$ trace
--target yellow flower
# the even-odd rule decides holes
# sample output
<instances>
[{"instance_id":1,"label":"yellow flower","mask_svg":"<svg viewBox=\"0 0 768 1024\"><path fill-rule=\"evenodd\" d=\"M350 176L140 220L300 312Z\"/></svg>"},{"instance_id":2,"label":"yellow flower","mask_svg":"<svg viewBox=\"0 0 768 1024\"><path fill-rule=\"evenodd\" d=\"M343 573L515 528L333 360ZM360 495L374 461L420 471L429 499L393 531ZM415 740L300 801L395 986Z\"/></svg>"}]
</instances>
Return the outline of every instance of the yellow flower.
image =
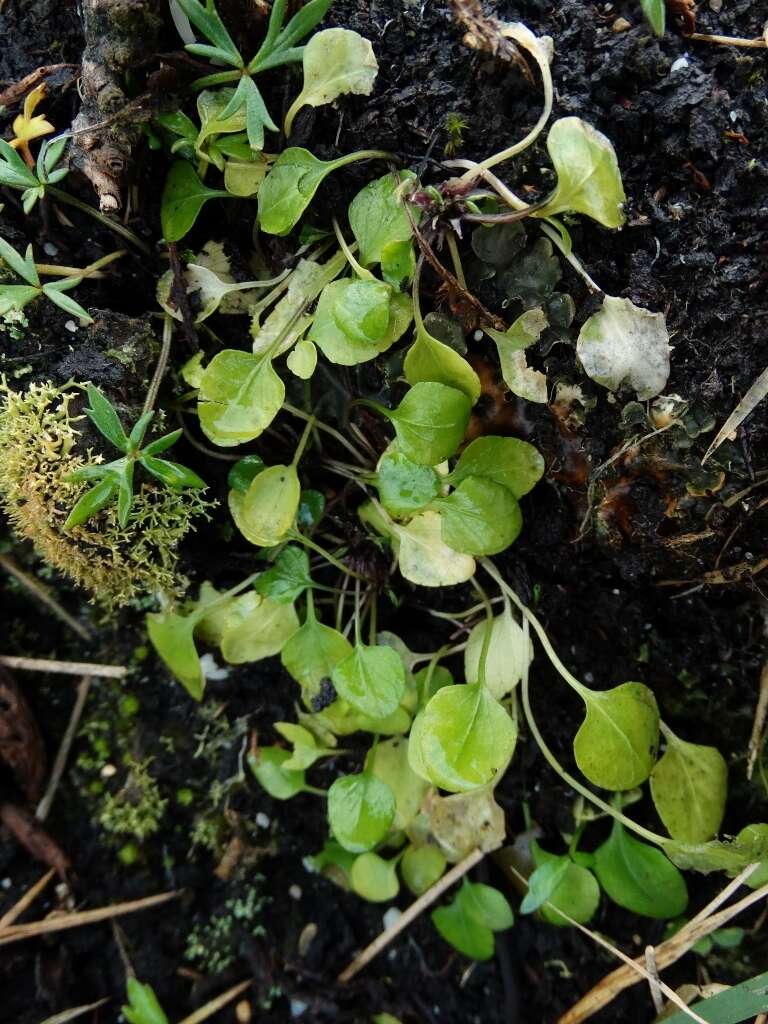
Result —
<instances>
[{"instance_id":1,"label":"yellow flower","mask_svg":"<svg viewBox=\"0 0 768 1024\"><path fill-rule=\"evenodd\" d=\"M14 119L13 128L15 137L11 140L10 144L13 148L18 149L28 166L34 167L34 159L29 148L29 142L55 131L54 126L49 123L43 115L34 115L35 110L44 97L46 89L45 82L41 84L27 94L24 103L23 112Z\"/></svg>"}]
</instances>

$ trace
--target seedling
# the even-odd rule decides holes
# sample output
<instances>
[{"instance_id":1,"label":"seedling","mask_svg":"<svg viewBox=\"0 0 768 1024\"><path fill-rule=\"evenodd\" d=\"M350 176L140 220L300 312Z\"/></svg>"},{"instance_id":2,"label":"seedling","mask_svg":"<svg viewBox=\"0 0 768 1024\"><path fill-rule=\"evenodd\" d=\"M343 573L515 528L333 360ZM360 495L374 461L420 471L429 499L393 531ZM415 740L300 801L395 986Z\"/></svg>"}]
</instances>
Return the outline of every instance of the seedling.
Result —
<instances>
[{"instance_id":1,"label":"seedling","mask_svg":"<svg viewBox=\"0 0 768 1024\"><path fill-rule=\"evenodd\" d=\"M28 246L23 257L6 241L0 237L0 256L10 269L25 281L25 285L0 284L0 316L13 310L20 311L32 302L43 296L64 311L86 323L93 323L93 319L86 310L65 293L78 286L83 280L82 276L68 276L58 281L41 283L37 267L33 257L31 244Z\"/></svg>"},{"instance_id":2,"label":"seedling","mask_svg":"<svg viewBox=\"0 0 768 1024\"><path fill-rule=\"evenodd\" d=\"M127 436L113 404L96 388L90 385L86 390L91 405L84 411L103 436L116 448L123 453L123 457L109 463L96 463L79 468L70 475L72 481L99 481L78 500L65 523L65 530L81 525L117 498L119 523L123 528L127 525L133 501L133 482L135 467L137 463L171 490L206 487L204 481L188 468L157 456L175 443L181 435L181 429L143 445L144 436L153 416L151 411L143 414Z\"/></svg>"},{"instance_id":3,"label":"seedling","mask_svg":"<svg viewBox=\"0 0 768 1024\"><path fill-rule=\"evenodd\" d=\"M160 1004L151 986L140 982L135 977L128 977L126 987L129 1004L122 1007L122 1014L130 1024L168 1024L168 1019Z\"/></svg>"}]
</instances>

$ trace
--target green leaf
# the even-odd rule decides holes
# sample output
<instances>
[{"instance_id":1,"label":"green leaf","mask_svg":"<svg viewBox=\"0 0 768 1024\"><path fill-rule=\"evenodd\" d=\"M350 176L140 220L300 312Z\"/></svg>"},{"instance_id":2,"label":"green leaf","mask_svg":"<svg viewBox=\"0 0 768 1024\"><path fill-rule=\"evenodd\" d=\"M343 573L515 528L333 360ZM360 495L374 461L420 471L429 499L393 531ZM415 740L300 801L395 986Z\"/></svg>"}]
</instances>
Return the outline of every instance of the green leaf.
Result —
<instances>
[{"instance_id":1,"label":"green leaf","mask_svg":"<svg viewBox=\"0 0 768 1024\"><path fill-rule=\"evenodd\" d=\"M464 670L467 683L480 683L480 662L488 628L490 633L484 669L484 684L494 698L500 700L517 686L533 657L532 647L523 630L514 619L509 605L506 601L502 614L494 617L490 623L485 618L473 628L468 638L464 654Z\"/></svg>"},{"instance_id":2,"label":"green leaf","mask_svg":"<svg viewBox=\"0 0 768 1024\"><path fill-rule=\"evenodd\" d=\"M355 860L351 868L350 877L352 888L361 897L372 902L386 902L395 899L399 890L399 882L397 876L397 860L388 861L373 852L366 852L359 855Z\"/></svg>"},{"instance_id":3,"label":"green leaf","mask_svg":"<svg viewBox=\"0 0 768 1024\"><path fill-rule=\"evenodd\" d=\"M264 140L265 128L276 132L280 130L274 122L266 107L262 96L254 80L249 76L243 76L239 82L237 93L241 95L234 97L230 107L238 100L244 104L247 136L252 150L260 152L264 147Z\"/></svg>"},{"instance_id":4,"label":"green leaf","mask_svg":"<svg viewBox=\"0 0 768 1024\"><path fill-rule=\"evenodd\" d=\"M663 36L665 32L666 8L664 0L640 0L642 9L646 19L654 32L659 37Z\"/></svg>"},{"instance_id":5,"label":"green leaf","mask_svg":"<svg viewBox=\"0 0 768 1024\"><path fill-rule=\"evenodd\" d=\"M586 868L573 862L565 855L555 855L543 850L535 840L531 844L532 857L537 870L543 868L546 864L553 863L557 866L565 862L567 867L562 878L539 908L542 918L551 924L568 927L570 923L561 914L567 914L577 922L583 924L589 921L596 911L600 900L600 887L594 875Z\"/></svg>"},{"instance_id":6,"label":"green leaf","mask_svg":"<svg viewBox=\"0 0 768 1024\"><path fill-rule=\"evenodd\" d=\"M417 464L398 451L391 451L384 454L379 464L375 484L378 490L381 502L391 516L403 518L412 516L427 505L439 492L441 484L439 476L432 467Z\"/></svg>"},{"instance_id":7,"label":"green leaf","mask_svg":"<svg viewBox=\"0 0 768 1024\"><path fill-rule=\"evenodd\" d=\"M736 838L738 842L764 844L764 850L759 867L746 879L745 884L752 889L757 889L768 882L768 824L753 824L747 826L739 832Z\"/></svg>"},{"instance_id":8,"label":"green leaf","mask_svg":"<svg viewBox=\"0 0 768 1024\"><path fill-rule=\"evenodd\" d=\"M614 392L624 385L633 388L642 402L661 393L666 385L670 371L670 354L669 335L663 313L654 313L637 306L628 299L605 295L601 309L586 320L580 331L577 341L576 352L585 372L592 380Z\"/></svg>"},{"instance_id":9,"label":"green leaf","mask_svg":"<svg viewBox=\"0 0 768 1024\"><path fill-rule=\"evenodd\" d=\"M278 733L291 743L293 750L290 758L284 762L284 767L293 770L304 770L310 767L319 759L337 754L333 748L319 746L313 734L307 729L300 725L286 722L275 722L274 727Z\"/></svg>"},{"instance_id":10,"label":"green leaf","mask_svg":"<svg viewBox=\"0 0 768 1024\"><path fill-rule=\"evenodd\" d=\"M390 788L369 772L363 772L342 777L334 781L328 792L328 813L331 832L344 849L356 853L363 853L373 848L388 832L395 816L395 798Z\"/></svg>"},{"instance_id":11,"label":"green leaf","mask_svg":"<svg viewBox=\"0 0 768 1024\"><path fill-rule=\"evenodd\" d=\"M39 180L12 146L5 140L0 140L0 185L11 187L20 190L39 187Z\"/></svg>"},{"instance_id":12,"label":"green leaf","mask_svg":"<svg viewBox=\"0 0 768 1024\"><path fill-rule=\"evenodd\" d=\"M205 686L205 680L194 640L194 631L200 617L196 615L183 616L171 611L148 614L146 619L148 636L156 651L174 676L195 700L201 700Z\"/></svg>"},{"instance_id":13,"label":"green leaf","mask_svg":"<svg viewBox=\"0 0 768 1024\"><path fill-rule=\"evenodd\" d=\"M317 366L317 349L313 342L303 338L294 347L288 355L286 362L288 369L296 376L303 380L310 380Z\"/></svg>"},{"instance_id":14,"label":"green leaf","mask_svg":"<svg viewBox=\"0 0 768 1024\"><path fill-rule=\"evenodd\" d=\"M38 287L25 285L0 285L0 317L11 311L20 311L28 304L40 296L41 291Z\"/></svg>"},{"instance_id":15,"label":"green leaf","mask_svg":"<svg viewBox=\"0 0 768 1024\"><path fill-rule=\"evenodd\" d=\"M293 16L277 37L274 46L274 50L283 51L293 46L309 34L319 23L323 18L334 0L311 0L303 5Z\"/></svg>"},{"instance_id":16,"label":"green leaf","mask_svg":"<svg viewBox=\"0 0 768 1024\"><path fill-rule=\"evenodd\" d=\"M312 579L310 573L309 558L305 550L294 545L288 545L279 554L273 566L257 578L254 584L254 591L279 603L292 603L308 588L312 588Z\"/></svg>"},{"instance_id":17,"label":"green leaf","mask_svg":"<svg viewBox=\"0 0 768 1024\"><path fill-rule=\"evenodd\" d=\"M180 464L146 455L142 455L139 460L144 468L168 487L175 490L180 490L188 488L199 489L207 486L199 476L187 467Z\"/></svg>"},{"instance_id":18,"label":"green leaf","mask_svg":"<svg viewBox=\"0 0 768 1024\"><path fill-rule=\"evenodd\" d=\"M473 406L478 400L481 393L480 379L467 361L452 348L430 335L423 326L419 325L416 332L416 339L406 355L403 366L404 373L407 381L412 385L425 381L433 381L456 388L464 392Z\"/></svg>"},{"instance_id":19,"label":"green leaf","mask_svg":"<svg viewBox=\"0 0 768 1024\"><path fill-rule=\"evenodd\" d=\"M764 973L739 984L730 987L708 998L693 1003L692 1007L703 1019L711 1024L740 1024L751 1019L768 1010L768 973ZM665 1024L690 1024L690 1014L680 1011L665 1019Z\"/></svg>"},{"instance_id":20,"label":"green leaf","mask_svg":"<svg viewBox=\"0 0 768 1024\"><path fill-rule=\"evenodd\" d=\"M514 753L517 737L517 729L507 712L481 685L463 684L439 689L419 716L420 724L417 740L418 749L416 761L411 757L411 765L418 774L419 760L426 772L428 781L450 792L464 792L489 783L504 769Z\"/></svg>"},{"instance_id":21,"label":"green leaf","mask_svg":"<svg viewBox=\"0 0 768 1024\"><path fill-rule=\"evenodd\" d=\"M245 493L255 477L267 467L260 455L252 454L243 457L234 463L227 476L227 482L230 489Z\"/></svg>"},{"instance_id":22,"label":"green leaf","mask_svg":"<svg viewBox=\"0 0 768 1024\"><path fill-rule=\"evenodd\" d=\"M231 195L237 197L248 198L256 194L264 181L269 166L264 158L258 159L240 160L230 159L226 161L224 168L224 182L226 191Z\"/></svg>"},{"instance_id":23,"label":"green leaf","mask_svg":"<svg viewBox=\"0 0 768 1024\"><path fill-rule=\"evenodd\" d=\"M203 90L197 97L197 110L201 125L194 144L197 155L205 157L205 145L208 140L222 134L242 132L246 128L245 110L241 107L225 118L223 113L229 105L235 94L236 90L232 88L222 88L215 90ZM223 170L223 161L217 164L219 170Z\"/></svg>"},{"instance_id":24,"label":"green leaf","mask_svg":"<svg viewBox=\"0 0 768 1024\"><path fill-rule=\"evenodd\" d=\"M102 480L84 494L77 502L70 513L64 525L64 529L69 529L81 525L112 501L120 489L120 478L118 474L110 472Z\"/></svg>"},{"instance_id":25,"label":"green leaf","mask_svg":"<svg viewBox=\"0 0 768 1024\"><path fill-rule=\"evenodd\" d=\"M366 763L366 769L388 785L395 795L396 801L396 812L392 827L398 830L407 830L419 813L423 799L429 787L427 782L413 771L410 765L408 755L408 740L403 737L396 736L384 741L380 741L370 753Z\"/></svg>"},{"instance_id":26,"label":"green leaf","mask_svg":"<svg viewBox=\"0 0 768 1024\"><path fill-rule=\"evenodd\" d=\"M400 200L402 182L416 178L413 172L404 170L395 174L391 172L367 184L353 199L348 210L349 223L359 247L360 262L365 266L383 262L388 247L405 245L406 249L389 249L388 256L390 264L405 251L411 250L412 227L404 205ZM411 206L411 212L414 223L418 224L421 212L418 208Z\"/></svg>"},{"instance_id":27,"label":"green leaf","mask_svg":"<svg viewBox=\"0 0 768 1024\"><path fill-rule=\"evenodd\" d=\"M287 800L307 790L304 771L286 768L286 764L291 758L290 753L281 747L258 747L256 752L247 754L247 762L254 776L269 795L278 800Z\"/></svg>"},{"instance_id":28,"label":"green leaf","mask_svg":"<svg viewBox=\"0 0 768 1024\"><path fill-rule=\"evenodd\" d=\"M389 418L395 428L399 450L415 463L434 466L453 454L463 439L468 424L471 411L471 402L462 391L434 382L420 382L411 387L395 410L390 411L377 406L380 411Z\"/></svg>"},{"instance_id":29,"label":"green leaf","mask_svg":"<svg viewBox=\"0 0 768 1024\"><path fill-rule=\"evenodd\" d=\"M726 841L711 841L704 843L692 844L671 840L665 843L664 851L673 863L682 870L695 870L704 873L715 871L723 871L731 875L735 875L751 863L768 861L768 825L758 824L744 827L735 839ZM759 875L763 870L762 863L754 875Z\"/></svg>"},{"instance_id":30,"label":"green leaf","mask_svg":"<svg viewBox=\"0 0 768 1024\"><path fill-rule=\"evenodd\" d=\"M395 711L405 692L405 671L401 659L395 651L385 646L367 646L358 642L350 655L336 666L332 673L331 678L337 693L351 704L358 711L372 718L383 718Z\"/></svg>"},{"instance_id":31,"label":"green leaf","mask_svg":"<svg viewBox=\"0 0 768 1024\"><path fill-rule=\"evenodd\" d=\"M456 465L447 478L450 483L457 486L470 476L488 479L506 488L517 499L528 493L542 477L545 466L543 457L533 445L515 438L491 436L484 436L474 440L464 449Z\"/></svg>"},{"instance_id":32,"label":"green leaf","mask_svg":"<svg viewBox=\"0 0 768 1024\"><path fill-rule=\"evenodd\" d=\"M309 336L330 362L342 365L356 365L374 358L391 347L402 335L410 324L413 305L407 296L393 293L389 287L378 282L344 279L327 284L321 294ZM360 309L360 297L373 299L373 305L364 306L372 317L370 330L378 315L381 324L386 314L383 332L377 339L369 338L360 328L354 326L355 309ZM376 305L385 298L385 305Z\"/></svg>"},{"instance_id":33,"label":"green leaf","mask_svg":"<svg viewBox=\"0 0 768 1024\"><path fill-rule=\"evenodd\" d=\"M8 266L15 273L29 284L40 288L40 282L34 261L31 245L28 245L23 257L4 239L0 236L0 257Z\"/></svg>"},{"instance_id":34,"label":"green leaf","mask_svg":"<svg viewBox=\"0 0 768 1024\"><path fill-rule=\"evenodd\" d=\"M269 358L237 350L225 349L214 357L204 371L200 384L198 409L201 428L208 438L219 446L230 447L250 441L261 434L270 424L281 408L285 397L284 385L275 371Z\"/></svg>"},{"instance_id":35,"label":"green leaf","mask_svg":"<svg viewBox=\"0 0 768 1024\"><path fill-rule=\"evenodd\" d=\"M379 342L385 334L389 325L392 287L376 280L349 280L344 290L340 292L334 303L333 313L336 324L351 340L367 345Z\"/></svg>"},{"instance_id":36,"label":"green leaf","mask_svg":"<svg viewBox=\"0 0 768 1024\"><path fill-rule=\"evenodd\" d=\"M506 488L485 477L467 476L449 496L436 498L430 507L440 513L442 536L445 543L456 551L472 555L491 555L505 550L518 536L522 528L522 513L516 500Z\"/></svg>"},{"instance_id":37,"label":"green leaf","mask_svg":"<svg viewBox=\"0 0 768 1024\"><path fill-rule=\"evenodd\" d=\"M256 476L245 493L233 489L229 494L229 507L236 526L251 544L263 547L271 547L282 541L295 523L299 504L301 489L295 466L276 465L267 468Z\"/></svg>"},{"instance_id":38,"label":"green leaf","mask_svg":"<svg viewBox=\"0 0 768 1024\"><path fill-rule=\"evenodd\" d=\"M418 847L410 845L404 853L401 863L401 872L403 880L410 891L416 896L420 896L434 885L444 875L447 864L445 857L436 847L430 845Z\"/></svg>"},{"instance_id":39,"label":"green leaf","mask_svg":"<svg viewBox=\"0 0 768 1024\"><path fill-rule=\"evenodd\" d=\"M300 503L297 518L297 525L302 528L309 529L315 526L319 523L323 516L325 508L325 497L323 493L310 488L302 490Z\"/></svg>"},{"instance_id":40,"label":"green leaf","mask_svg":"<svg viewBox=\"0 0 768 1024\"><path fill-rule=\"evenodd\" d=\"M716 748L690 743L679 739L668 727L662 726L667 745L664 753L654 767L650 777L650 788L655 807L670 836L674 839L689 843L703 842L714 837L719 830L725 811L727 791L727 764Z\"/></svg>"},{"instance_id":41,"label":"green leaf","mask_svg":"<svg viewBox=\"0 0 768 1024\"><path fill-rule=\"evenodd\" d=\"M649 777L656 757L659 740L659 714L655 698L651 690L639 682L628 682L606 691L593 691L583 687L579 692L586 705L586 716L574 739L574 753L578 767L590 782L605 789L623 791L638 787Z\"/></svg>"},{"instance_id":42,"label":"green leaf","mask_svg":"<svg viewBox=\"0 0 768 1024\"><path fill-rule=\"evenodd\" d=\"M161 1007L151 986L147 984L143 984L133 977L128 977L126 981L126 988L129 1004L123 1006L121 1012L128 1024L168 1024L168 1018Z\"/></svg>"},{"instance_id":43,"label":"green leaf","mask_svg":"<svg viewBox=\"0 0 768 1024\"><path fill-rule=\"evenodd\" d=\"M353 651L352 645L340 632L318 621L313 613L308 612L306 620L285 644L281 652L281 660L284 667L302 688L305 701L309 706L312 698L318 693L323 681L329 679L337 665L351 655Z\"/></svg>"},{"instance_id":44,"label":"green leaf","mask_svg":"<svg viewBox=\"0 0 768 1024\"><path fill-rule=\"evenodd\" d=\"M306 149L294 147L283 151L273 165L258 193L259 223L262 231L280 236L288 234L298 222L323 179L338 166L337 161L321 161Z\"/></svg>"},{"instance_id":45,"label":"green leaf","mask_svg":"<svg viewBox=\"0 0 768 1024\"><path fill-rule=\"evenodd\" d=\"M186 235L194 224L200 211L205 203L212 198L229 198L227 191L211 189L204 185L191 165L187 161L181 160L173 164L166 180L161 201L161 224L164 238L168 243L178 241Z\"/></svg>"},{"instance_id":46,"label":"green leaf","mask_svg":"<svg viewBox=\"0 0 768 1024\"><path fill-rule=\"evenodd\" d=\"M209 40L220 53L223 60L235 67L242 67L243 61L224 24L218 14L213 0L206 0L205 5L199 0L177 0L178 4L192 24L196 27L203 36ZM199 52L209 48L196 46L192 44L185 47L192 52ZM202 53L204 57L212 54Z\"/></svg>"},{"instance_id":47,"label":"green leaf","mask_svg":"<svg viewBox=\"0 0 768 1024\"><path fill-rule=\"evenodd\" d=\"M495 343L499 358L503 380L512 393L528 401L543 403L547 401L547 379L545 374L529 368L525 354L525 349L537 342L541 334L548 324L547 316L541 308L538 307L524 311L505 333L484 326L484 331Z\"/></svg>"},{"instance_id":48,"label":"green leaf","mask_svg":"<svg viewBox=\"0 0 768 1024\"><path fill-rule=\"evenodd\" d=\"M42 285L42 292L47 298L62 310L86 323L90 324L95 321L82 306L69 296L62 293L75 287L81 282L82 278L68 278L57 282L48 282Z\"/></svg>"},{"instance_id":49,"label":"green leaf","mask_svg":"<svg viewBox=\"0 0 768 1024\"><path fill-rule=\"evenodd\" d=\"M294 605L278 603L251 592L248 596L254 603L240 621L225 629L221 641L221 652L226 661L233 665L254 662L279 654L285 644L300 627Z\"/></svg>"},{"instance_id":50,"label":"green leaf","mask_svg":"<svg viewBox=\"0 0 768 1024\"><path fill-rule=\"evenodd\" d=\"M432 912L431 918L441 936L458 951L476 960L488 960L493 956L494 948L493 931L504 930L514 924L512 912L504 896L492 887L477 883L470 883L465 878L453 902Z\"/></svg>"},{"instance_id":51,"label":"green leaf","mask_svg":"<svg viewBox=\"0 0 768 1024\"><path fill-rule=\"evenodd\" d=\"M413 242L409 241L391 242L384 246L381 258L381 269L384 280L394 288L399 289L412 280L414 275L416 263Z\"/></svg>"},{"instance_id":52,"label":"green leaf","mask_svg":"<svg viewBox=\"0 0 768 1024\"><path fill-rule=\"evenodd\" d=\"M667 919L677 917L685 911L688 901L687 887L682 875L661 850L640 841L630 834L619 821L614 821L609 837L594 853L594 869L601 886L612 900L626 909L646 917Z\"/></svg>"},{"instance_id":53,"label":"green leaf","mask_svg":"<svg viewBox=\"0 0 768 1024\"><path fill-rule=\"evenodd\" d=\"M371 43L356 32L341 28L332 28L315 34L304 48L303 59L303 88L286 115L284 130L286 136L290 136L295 115L305 104L315 107L331 103L338 97L345 94L370 95L378 71L378 67Z\"/></svg>"},{"instance_id":54,"label":"green leaf","mask_svg":"<svg viewBox=\"0 0 768 1024\"><path fill-rule=\"evenodd\" d=\"M564 879L572 862L566 856L548 860L532 872L528 879L528 890L520 906L520 913L525 914L532 913L540 908L544 902L550 899L556 889Z\"/></svg>"},{"instance_id":55,"label":"green leaf","mask_svg":"<svg viewBox=\"0 0 768 1024\"><path fill-rule=\"evenodd\" d=\"M555 121L548 134L547 148L557 174L557 186L543 206L532 215L539 217L550 217L563 212L583 213L609 228L620 228L626 221L622 205L626 200L615 152L608 138L578 117L566 117Z\"/></svg>"}]
</instances>

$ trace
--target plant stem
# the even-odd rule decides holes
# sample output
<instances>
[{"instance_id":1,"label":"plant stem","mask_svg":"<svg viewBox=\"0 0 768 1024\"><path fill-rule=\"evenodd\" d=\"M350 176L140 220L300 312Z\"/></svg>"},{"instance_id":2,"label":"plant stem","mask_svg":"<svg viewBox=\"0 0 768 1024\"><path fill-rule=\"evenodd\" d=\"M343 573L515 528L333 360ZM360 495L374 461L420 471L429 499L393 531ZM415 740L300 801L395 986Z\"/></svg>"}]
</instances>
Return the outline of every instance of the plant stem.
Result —
<instances>
[{"instance_id":1,"label":"plant stem","mask_svg":"<svg viewBox=\"0 0 768 1024\"><path fill-rule=\"evenodd\" d=\"M389 152L380 150L362 150L338 158L332 162L333 169L337 169L354 162L369 159L397 160L395 155Z\"/></svg>"},{"instance_id":2,"label":"plant stem","mask_svg":"<svg viewBox=\"0 0 768 1024\"><path fill-rule=\"evenodd\" d=\"M368 581L364 576L351 569L321 546L300 532L296 531L289 534L290 538L303 544L321 556L332 565L348 576L367 583Z\"/></svg>"},{"instance_id":3,"label":"plant stem","mask_svg":"<svg viewBox=\"0 0 768 1024\"><path fill-rule=\"evenodd\" d=\"M537 725L532 713L529 694L529 678L528 669L526 665L521 682L521 692L523 708L527 724L538 747L552 769L573 789L613 818L644 839L663 848L667 842L665 838L636 823L592 792L564 769L546 743ZM524 618L523 625L526 643L528 639L528 619Z\"/></svg>"},{"instance_id":4,"label":"plant stem","mask_svg":"<svg viewBox=\"0 0 768 1024\"><path fill-rule=\"evenodd\" d=\"M540 223L540 228L555 245L567 261L577 272L582 277L591 292L602 295L603 291L600 287L590 276L580 261L575 255L564 243L558 232L549 225L544 223Z\"/></svg>"},{"instance_id":5,"label":"plant stem","mask_svg":"<svg viewBox=\"0 0 768 1024\"><path fill-rule=\"evenodd\" d=\"M312 414L308 414L303 410L289 403L284 403L282 407L288 413L305 420L311 420L316 427L333 437L349 451L357 460L360 464L365 465L365 460L359 451L338 431L318 419Z\"/></svg>"},{"instance_id":6,"label":"plant stem","mask_svg":"<svg viewBox=\"0 0 768 1024\"><path fill-rule=\"evenodd\" d=\"M350 247L344 238L339 224L337 218L334 217L332 223L337 240L349 264L355 273L361 280L369 281L377 281L377 278L368 270L363 267L357 260L354 255L354 249L358 249L357 245Z\"/></svg>"},{"instance_id":7,"label":"plant stem","mask_svg":"<svg viewBox=\"0 0 768 1024\"><path fill-rule=\"evenodd\" d=\"M481 602L485 610L486 618L481 651L478 667L478 681L484 688L486 685L486 663L491 640L494 620L493 615L493 610L487 594L477 580L474 575L470 581L473 587L481 598Z\"/></svg>"},{"instance_id":8,"label":"plant stem","mask_svg":"<svg viewBox=\"0 0 768 1024\"><path fill-rule=\"evenodd\" d=\"M127 251L123 249L104 256L90 264L84 269L51 264L34 263L38 273L49 276L89 278L104 278L104 274L100 272L101 268L126 255Z\"/></svg>"},{"instance_id":9,"label":"plant stem","mask_svg":"<svg viewBox=\"0 0 768 1024\"><path fill-rule=\"evenodd\" d=\"M448 230L445 235L452 261L455 275L464 290L468 289L462 263L457 244L455 234L452 230Z\"/></svg>"},{"instance_id":10,"label":"plant stem","mask_svg":"<svg viewBox=\"0 0 768 1024\"><path fill-rule=\"evenodd\" d=\"M159 389L167 366L173 330L173 320L167 313L164 317L163 332L161 348L153 377L147 392L142 412L142 416L151 411L154 407Z\"/></svg>"},{"instance_id":11,"label":"plant stem","mask_svg":"<svg viewBox=\"0 0 768 1024\"><path fill-rule=\"evenodd\" d=\"M314 416L309 416L305 427L296 450L291 464L294 468L297 467L313 429L315 422Z\"/></svg>"},{"instance_id":12,"label":"plant stem","mask_svg":"<svg viewBox=\"0 0 768 1024\"><path fill-rule=\"evenodd\" d=\"M103 226L121 236L148 256L152 256L152 249L131 230L119 222L111 219L81 200L54 186L47 185L46 192L62 203L72 206L100 222Z\"/></svg>"}]
</instances>

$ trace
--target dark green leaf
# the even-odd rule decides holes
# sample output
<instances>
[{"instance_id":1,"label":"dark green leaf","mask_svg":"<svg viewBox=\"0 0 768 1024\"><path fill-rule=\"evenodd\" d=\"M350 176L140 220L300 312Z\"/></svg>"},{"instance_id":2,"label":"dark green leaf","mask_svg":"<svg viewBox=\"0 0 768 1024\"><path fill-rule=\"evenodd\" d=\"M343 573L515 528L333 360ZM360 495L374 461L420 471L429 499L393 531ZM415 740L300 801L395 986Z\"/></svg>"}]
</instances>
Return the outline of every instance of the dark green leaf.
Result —
<instances>
[{"instance_id":1,"label":"dark green leaf","mask_svg":"<svg viewBox=\"0 0 768 1024\"><path fill-rule=\"evenodd\" d=\"M155 440L143 447L142 454L153 456L158 454L170 448L182 436L182 430L178 429ZM130 437L133 438L133 430Z\"/></svg>"},{"instance_id":2,"label":"dark green leaf","mask_svg":"<svg viewBox=\"0 0 768 1024\"><path fill-rule=\"evenodd\" d=\"M325 507L325 496L319 491L312 489L306 489L301 492L300 503L297 518L297 525L305 529L309 529L317 525L320 521L323 515Z\"/></svg>"},{"instance_id":3,"label":"dark green leaf","mask_svg":"<svg viewBox=\"0 0 768 1024\"><path fill-rule=\"evenodd\" d=\"M312 586L312 579L310 573L309 558L304 549L290 544L281 551L272 567L257 578L254 585L255 592L280 603L292 603L308 588Z\"/></svg>"},{"instance_id":4,"label":"dark green leaf","mask_svg":"<svg viewBox=\"0 0 768 1024\"><path fill-rule=\"evenodd\" d=\"M397 408L391 411L380 409L394 424L400 451L416 463L432 466L436 465L454 453L463 439L471 412L471 401L462 391L435 382L421 382L411 387Z\"/></svg>"},{"instance_id":5,"label":"dark green leaf","mask_svg":"<svg viewBox=\"0 0 768 1024\"><path fill-rule=\"evenodd\" d=\"M337 778L328 791L328 814L331 831L339 843L350 852L360 853L372 849L388 832L395 815L395 797L390 787L368 772Z\"/></svg>"},{"instance_id":6,"label":"dark green leaf","mask_svg":"<svg viewBox=\"0 0 768 1024\"><path fill-rule=\"evenodd\" d=\"M619 821L615 821L609 837L595 852L595 871L602 888L614 902L635 913L652 918L674 918L684 912L688 901L687 887L682 874L660 850L634 838Z\"/></svg>"},{"instance_id":7,"label":"dark green leaf","mask_svg":"<svg viewBox=\"0 0 768 1024\"><path fill-rule=\"evenodd\" d=\"M398 451L385 453L380 462L375 484L379 492L380 500L387 511L394 517L410 517L428 504L440 491L440 478L432 467L417 464Z\"/></svg>"},{"instance_id":8,"label":"dark green leaf","mask_svg":"<svg viewBox=\"0 0 768 1024\"><path fill-rule=\"evenodd\" d=\"M89 385L86 391L90 405L84 409L86 414L102 434L114 447L123 452L128 452L128 439L116 410L109 400L105 397L101 391L93 385Z\"/></svg>"},{"instance_id":9,"label":"dark green leaf","mask_svg":"<svg viewBox=\"0 0 768 1024\"><path fill-rule=\"evenodd\" d=\"M491 555L505 550L518 536L522 528L522 514L518 503L509 490L489 479L483 477L467 476L449 496L434 500L431 507L440 513L442 538L447 545L458 552L475 555Z\"/></svg>"},{"instance_id":10,"label":"dark green leaf","mask_svg":"<svg viewBox=\"0 0 768 1024\"><path fill-rule=\"evenodd\" d=\"M455 487L470 476L487 478L504 487L518 499L529 492L542 476L544 471L544 459L533 445L515 438L486 436L475 439L464 450L448 479Z\"/></svg>"},{"instance_id":11,"label":"dark green leaf","mask_svg":"<svg viewBox=\"0 0 768 1024\"><path fill-rule=\"evenodd\" d=\"M179 464L150 456L142 455L139 461L154 476L170 488L177 490L188 488L203 488L207 486L203 480L189 468Z\"/></svg>"},{"instance_id":12,"label":"dark green leaf","mask_svg":"<svg viewBox=\"0 0 768 1024\"><path fill-rule=\"evenodd\" d=\"M117 475L111 473L83 495L78 501L70 513L64 525L65 530L80 525L99 511L113 500L119 489L119 479Z\"/></svg>"},{"instance_id":13,"label":"dark green leaf","mask_svg":"<svg viewBox=\"0 0 768 1024\"><path fill-rule=\"evenodd\" d=\"M191 165L186 161L181 160L173 164L166 180L161 202L161 221L164 238L168 242L178 241L186 235L194 224L203 205L212 198L229 198L229 194L223 190L211 189L204 185Z\"/></svg>"},{"instance_id":14,"label":"dark green leaf","mask_svg":"<svg viewBox=\"0 0 768 1024\"><path fill-rule=\"evenodd\" d=\"M207 39L221 52L222 58L235 67L241 67L243 63L242 58L218 13L213 0L209 0L204 4L198 0L178 0L179 5L189 20L200 32ZM195 44L190 44L186 48L192 51Z\"/></svg>"},{"instance_id":15,"label":"dark green leaf","mask_svg":"<svg viewBox=\"0 0 768 1024\"><path fill-rule=\"evenodd\" d=\"M228 474L227 481L230 488L243 493L247 491L254 477L264 470L266 466L262 458L256 454L246 456L234 463Z\"/></svg>"}]
</instances>

